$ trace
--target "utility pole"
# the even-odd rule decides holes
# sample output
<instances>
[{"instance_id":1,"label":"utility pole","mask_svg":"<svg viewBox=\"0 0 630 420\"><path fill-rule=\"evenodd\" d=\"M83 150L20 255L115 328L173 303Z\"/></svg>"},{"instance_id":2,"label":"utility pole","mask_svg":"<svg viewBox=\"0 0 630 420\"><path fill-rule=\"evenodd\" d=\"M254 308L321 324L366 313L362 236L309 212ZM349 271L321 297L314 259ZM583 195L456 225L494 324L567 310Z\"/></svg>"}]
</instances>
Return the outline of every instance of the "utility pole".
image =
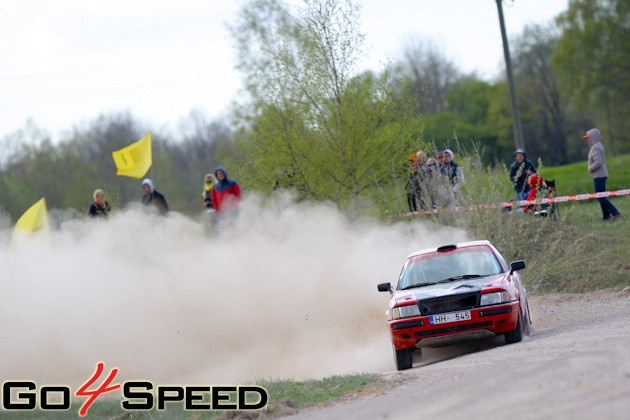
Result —
<instances>
[{"instance_id":1,"label":"utility pole","mask_svg":"<svg viewBox=\"0 0 630 420\"><path fill-rule=\"evenodd\" d=\"M517 103L515 88L508 43L505 26L502 7L502 0L496 0L497 5L502 36L504 54L506 65L508 84L510 92L513 121L513 127L515 138L516 148L525 148L519 111Z\"/></svg>"}]
</instances>

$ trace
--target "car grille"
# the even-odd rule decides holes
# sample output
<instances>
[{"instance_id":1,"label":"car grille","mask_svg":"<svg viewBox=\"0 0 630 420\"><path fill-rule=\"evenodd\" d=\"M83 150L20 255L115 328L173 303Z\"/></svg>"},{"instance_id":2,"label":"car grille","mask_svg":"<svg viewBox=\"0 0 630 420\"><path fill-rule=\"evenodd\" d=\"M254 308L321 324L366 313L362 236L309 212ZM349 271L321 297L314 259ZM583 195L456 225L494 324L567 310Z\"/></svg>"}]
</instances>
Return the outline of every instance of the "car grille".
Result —
<instances>
[{"instance_id":1,"label":"car grille","mask_svg":"<svg viewBox=\"0 0 630 420\"><path fill-rule=\"evenodd\" d=\"M466 293L442 297L432 298L419 301L418 304L422 315L430 315L453 311L470 309L479 306L480 292L475 292L473 293Z\"/></svg>"}]
</instances>

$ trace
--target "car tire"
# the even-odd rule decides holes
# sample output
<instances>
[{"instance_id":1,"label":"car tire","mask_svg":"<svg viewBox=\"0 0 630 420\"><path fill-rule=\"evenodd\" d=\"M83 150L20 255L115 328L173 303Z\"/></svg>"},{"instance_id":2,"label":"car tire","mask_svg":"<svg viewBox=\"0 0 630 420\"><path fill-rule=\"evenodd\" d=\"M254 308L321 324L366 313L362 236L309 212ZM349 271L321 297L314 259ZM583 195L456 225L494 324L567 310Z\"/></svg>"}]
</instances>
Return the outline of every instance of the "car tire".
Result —
<instances>
[{"instance_id":1,"label":"car tire","mask_svg":"<svg viewBox=\"0 0 630 420\"><path fill-rule=\"evenodd\" d=\"M397 370L403 370L410 369L413 364L413 349L406 349L398 350L393 346L394 359L396 366Z\"/></svg>"},{"instance_id":2,"label":"car tire","mask_svg":"<svg viewBox=\"0 0 630 420\"><path fill-rule=\"evenodd\" d=\"M527 303L525 307L524 326L524 335L529 336L531 333L531 323L529 309Z\"/></svg>"},{"instance_id":3,"label":"car tire","mask_svg":"<svg viewBox=\"0 0 630 420\"><path fill-rule=\"evenodd\" d=\"M516 343L521 341L523 337L522 318L520 310L519 309L517 323L514 329L505 333L505 343L508 344Z\"/></svg>"}]
</instances>

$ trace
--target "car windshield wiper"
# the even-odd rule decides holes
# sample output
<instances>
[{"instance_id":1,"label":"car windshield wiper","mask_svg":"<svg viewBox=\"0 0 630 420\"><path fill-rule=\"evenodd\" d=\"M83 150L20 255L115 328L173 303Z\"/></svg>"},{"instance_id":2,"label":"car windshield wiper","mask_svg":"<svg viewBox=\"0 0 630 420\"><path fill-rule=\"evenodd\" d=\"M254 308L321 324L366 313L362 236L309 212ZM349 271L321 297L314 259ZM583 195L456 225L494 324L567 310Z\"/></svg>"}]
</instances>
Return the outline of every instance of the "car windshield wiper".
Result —
<instances>
[{"instance_id":1,"label":"car windshield wiper","mask_svg":"<svg viewBox=\"0 0 630 420\"><path fill-rule=\"evenodd\" d=\"M441 280L436 283L443 283L457 280L468 279L484 277L486 276L484 276L476 274L468 274L464 275L456 276Z\"/></svg>"},{"instance_id":2,"label":"car windshield wiper","mask_svg":"<svg viewBox=\"0 0 630 420\"><path fill-rule=\"evenodd\" d=\"M411 288L420 287L424 286L433 285L437 284L437 282L430 282L426 283L418 283L407 286L401 289L402 290L410 289Z\"/></svg>"}]
</instances>

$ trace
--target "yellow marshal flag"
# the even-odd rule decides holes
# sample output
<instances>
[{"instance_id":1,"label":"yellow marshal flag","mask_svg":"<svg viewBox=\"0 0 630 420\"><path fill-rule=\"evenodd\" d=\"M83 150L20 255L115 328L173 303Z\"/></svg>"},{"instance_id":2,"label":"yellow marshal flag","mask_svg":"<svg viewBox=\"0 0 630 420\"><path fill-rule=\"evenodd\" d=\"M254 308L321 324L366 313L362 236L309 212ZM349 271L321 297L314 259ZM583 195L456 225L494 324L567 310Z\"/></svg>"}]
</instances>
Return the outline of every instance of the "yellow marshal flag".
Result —
<instances>
[{"instance_id":1,"label":"yellow marshal flag","mask_svg":"<svg viewBox=\"0 0 630 420\"><path fill-rule=\"evenodd\" d=\"M18 220L16 224L12 235L11 244L12 248L16 246L25 238L32 235L36 235L41 238L46 240L50 240L50 231L49 222L45 198L42 198L25 212Z\"/></svg>"},{"instance_id":2,"label":"yellow marshal flag","mask_svg":"<svg viewBox=\"0 0 630 420\"><path fill-rule=\"evenodd\" d=\"M149 132L144 138L124 148L112 153L115 164L117 168L117 175L126 176L137 178L142 178L148 171L152 164L151 133Z\"/></svg>"}]
</instances>

